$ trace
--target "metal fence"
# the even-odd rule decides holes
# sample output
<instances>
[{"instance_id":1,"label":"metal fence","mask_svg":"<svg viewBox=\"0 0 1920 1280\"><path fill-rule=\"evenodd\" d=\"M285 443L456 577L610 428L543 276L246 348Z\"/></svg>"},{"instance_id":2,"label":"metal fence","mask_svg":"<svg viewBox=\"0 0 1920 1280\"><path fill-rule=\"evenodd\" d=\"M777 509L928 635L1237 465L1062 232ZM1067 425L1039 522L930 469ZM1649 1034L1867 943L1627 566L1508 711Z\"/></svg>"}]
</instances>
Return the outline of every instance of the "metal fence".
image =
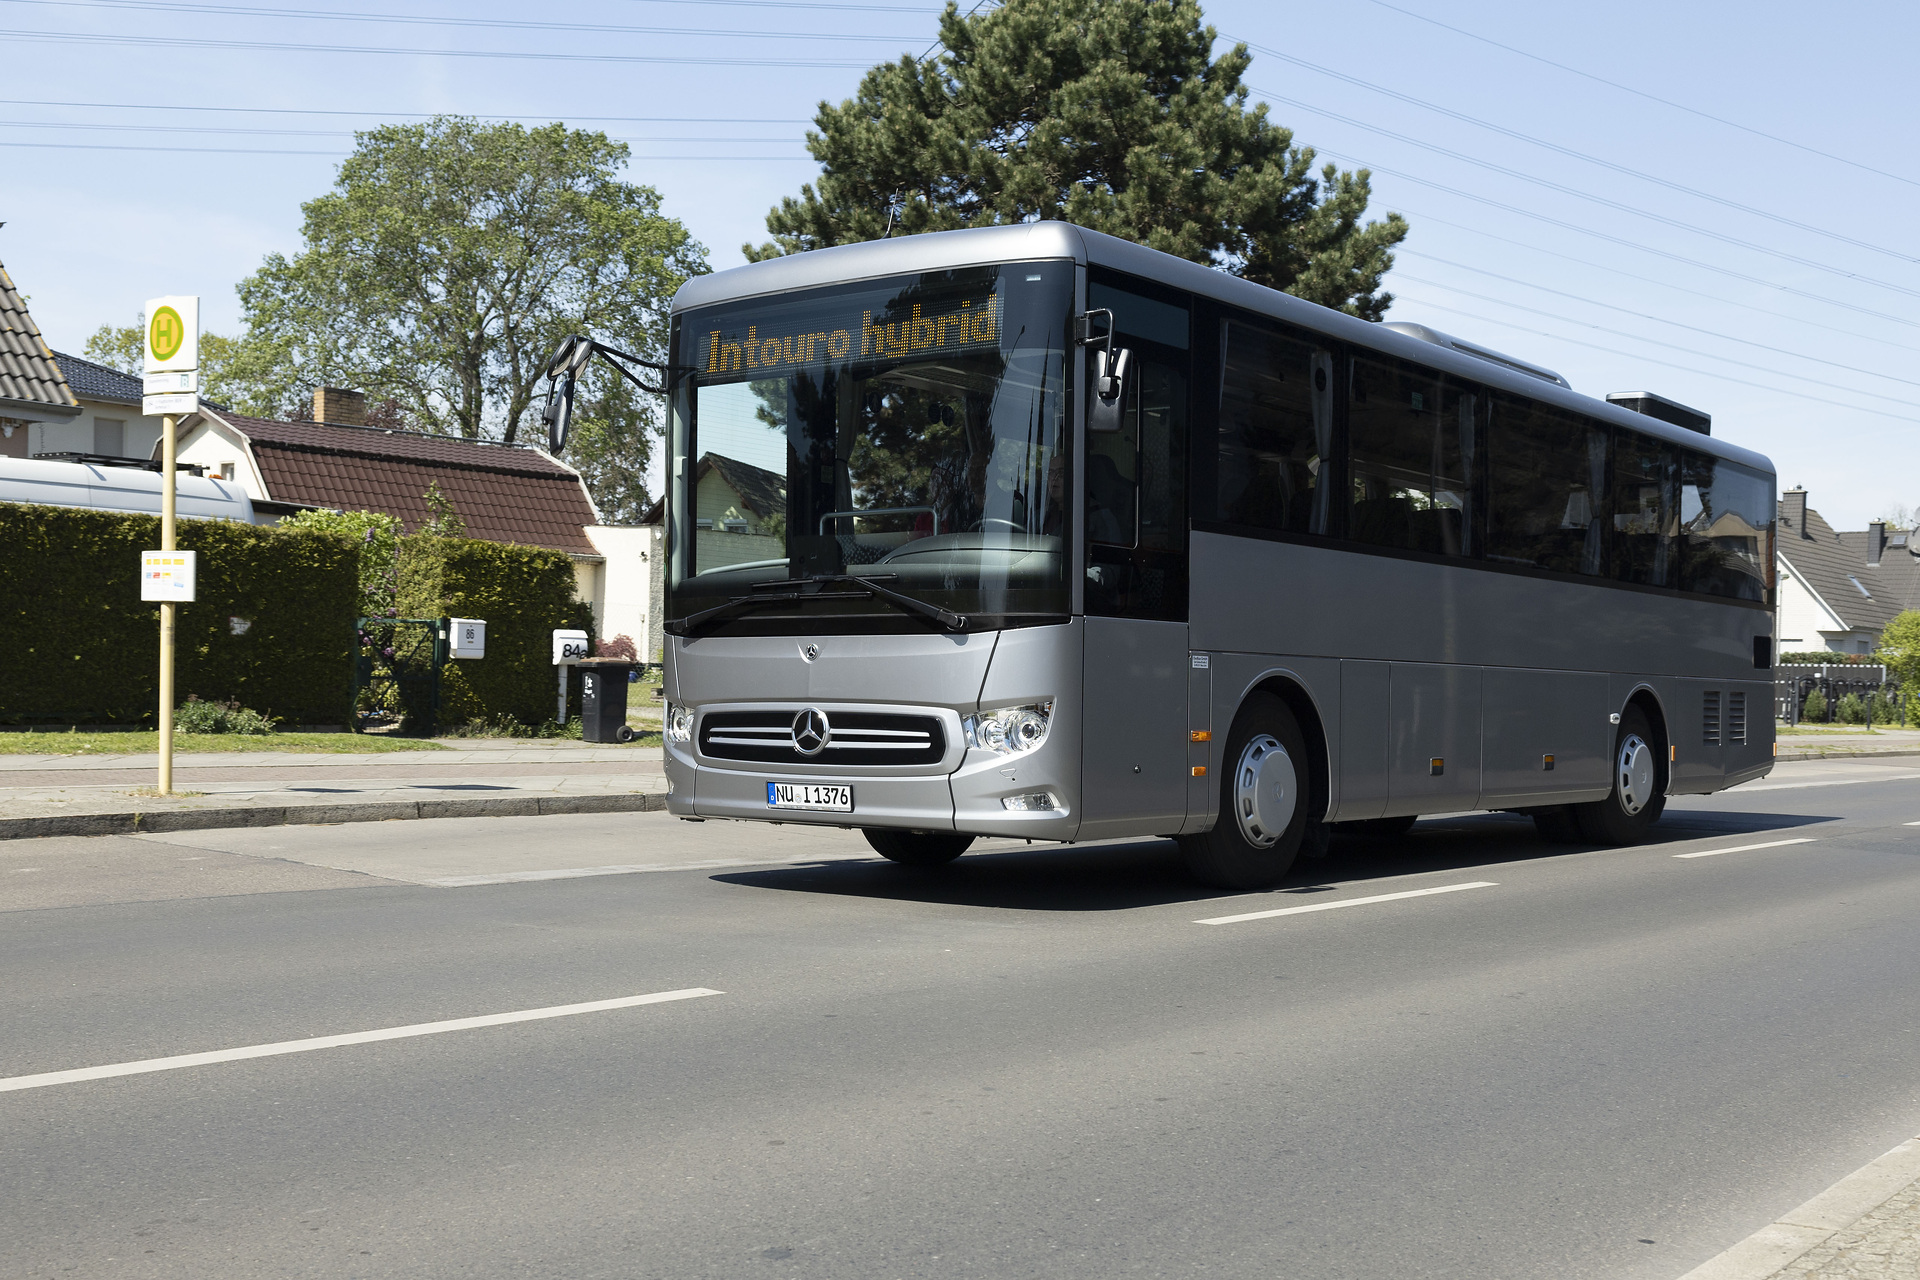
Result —
<instances>
[{"instance_id":1,"label":"metal fence","mask_svg":"<svg viewBox=\"0 0 1920 1280\"><path fill-rule=\"evenodd\" d=\"M1818 723L1837 723L1839 702L1849 694L1857 695L1864 703L1877 693L1899 707L1899 681L1885 666L1864 664L1784 664L1774 666L1776 719L1788 724L1801 724L1807 698L1817 690L1824 698L1825 710Z\"/></svg>"}]
</instances>

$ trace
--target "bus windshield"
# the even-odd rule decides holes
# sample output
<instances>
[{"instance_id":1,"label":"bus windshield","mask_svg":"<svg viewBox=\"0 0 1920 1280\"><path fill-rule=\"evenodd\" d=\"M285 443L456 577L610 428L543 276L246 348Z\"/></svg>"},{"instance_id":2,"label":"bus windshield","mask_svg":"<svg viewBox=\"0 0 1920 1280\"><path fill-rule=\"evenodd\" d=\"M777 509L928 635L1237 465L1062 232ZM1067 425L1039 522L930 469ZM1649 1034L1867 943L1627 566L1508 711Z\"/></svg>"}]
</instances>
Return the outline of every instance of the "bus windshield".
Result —
<instances>
[{"instance_id":1,"label":"bus windshield","mask_svg":"<svg viewBox=\"0 0 1920 1280\"><path fill-rule=\"evenodd\" d=\"M668 575L668 622L732 601L763 582L850 574L955 612L1009 622L1068 613L1066 540L1071 490L1065 437L1067 360L1073 263L1048 261L934 273L763 298L682 313L676 327L676 363L691 371L676 397L673 465L676 545ZM746 612L732 625L755 631L803 615L811 626L831 615L905 618L873 594L850 591Z\"/></svg>"}]
</instances>

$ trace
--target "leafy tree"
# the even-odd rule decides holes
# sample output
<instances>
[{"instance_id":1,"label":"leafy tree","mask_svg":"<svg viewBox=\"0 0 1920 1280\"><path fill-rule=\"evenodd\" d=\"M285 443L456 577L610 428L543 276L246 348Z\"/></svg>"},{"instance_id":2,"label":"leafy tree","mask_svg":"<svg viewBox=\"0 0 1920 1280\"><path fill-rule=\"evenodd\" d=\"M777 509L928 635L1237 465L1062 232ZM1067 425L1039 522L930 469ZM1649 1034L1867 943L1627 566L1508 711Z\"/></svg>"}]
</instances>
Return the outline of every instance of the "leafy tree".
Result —
<instances>
[{"instance_id":1,"label":"leafy tree","mask_svg":"<svg viewBox=\"0 0 1920 1280\"><path fill-rule=\"evenodd\" d=\"M1906 610L1895 616L1883 630L1876 656L1899 680L1903 722L1920 722L1920 611Z\"/></svg>"},{"instance_id":2,"label":"leafy tree","mask_svg":"<svg viewBox=\"0 0 1920 1280\"><path fill-rule=\"evenodd\" d=\"M396 617L397 565L398 541L403 532L402 521L389 514L364 511L305 510L280 518L281 527L343 534L359 545L360 617Z\"/></svg>"},{"instance_id":3,"label":"leafy tree","mask_svg":"<svg viewBox=\"0 0 1920 1280\"><path fill-rule=\"evenodd\" d=\"M452 499L442 492L437 480L433 480L423 496L430 513L429 519L420 526L419 533L436 537L459 538L465 535L464 519L458 514Z\"/></svg>"},{"instance_id":4,"label":"leafy tree","mask_svg":"<svg viewBox=\"0 0 1920 1280\"><path fill-rule=\"evenodd\" d=\"M443 115L425 123L385 126L360 134L331 191L303 205L303 250L289 258L275 253L238 288L249 328L243 369L265 398L292 407L313 384L352 385L393 403L405 421L437 433L516 440L531 420L545 358L568 332L587 332L637 354L664 361L670 297L687 277L705 271L704 252L679 222L661 213L656 191L618 178L629 149L602 133L555 124L531 128ZM609 519L633 507L657 425L652 398L623 393L610 371L594 368L583 381L581 445L568 447Z\"/></svg>"},{"instance_id":5,"label":"leafy tree","mask_svg":"<svg viewBox=\"0 0 1920 1280\"><path fill-rule=\"evenodd\" d=\"M1222 269L1364 318L1379 320L1393 300L1379 285L1409 227L1397 213L1364 225L1371 175L1325 166L1315 175L1313 149L1294 145L1292 131L1268 121L1264 103L1249 109L1242 78L1252 58L1241 44L1211 59L1214 36L1195 0L1016 0L962 17L950 0L941 19L942 53L922 63L908 56L868 71L855 98L819 108L807 145L826 172L768 214L772 243L742 248L750 259L906 233L1060 218Z\"/></svg>"},{"instance_id":6,"label":"leafy tree","mask_svg":"<svg viewBox=\"0 0 1920 1280\"><path fill-rule=\"evenodd\" d=\"M202 396L216 403L229 404L248 412L272 412L273 405L254 402L252 390L237 372L242 343L241 339L204 331L200 338ZM144 319L123 327L103 325L87 340L83 353L87 359L134 376L140 376L144 370L145 350Z\"/></svg>"},{"instance_id":7,"label":"leafy tree","mask_svg":"<svg viewBox=\"0 0 1920 1280\"><path fill-rule=\"evenodd\" d=\"M1809 722L1825 722L1828 708L1826 696L1816 687L1808 694L1803 707L1803 720Z\"/></svg>"}]
</instances>

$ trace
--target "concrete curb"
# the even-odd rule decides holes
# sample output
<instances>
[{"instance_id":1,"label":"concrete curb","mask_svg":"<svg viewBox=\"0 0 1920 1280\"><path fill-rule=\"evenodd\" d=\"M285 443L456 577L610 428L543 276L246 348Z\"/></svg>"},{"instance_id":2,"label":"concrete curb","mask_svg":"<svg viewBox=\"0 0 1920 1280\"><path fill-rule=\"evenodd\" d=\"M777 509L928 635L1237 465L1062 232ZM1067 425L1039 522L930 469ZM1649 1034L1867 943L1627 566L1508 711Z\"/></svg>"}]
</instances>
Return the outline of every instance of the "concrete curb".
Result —
<instances>
[{"instance_id":1,"label":"concrete curb","mask_svg":"<svg viewBox=\"0 0 1920 1280\"><path fill-rule=\"evenodd\" d=\"M1852 758L1888 758L1920 756L1920 749L1906 749L1884 750L1838 748L1828 751L1807 750L1793 751L1781 750L1776 759L1780 761Z\"/></svg>"},{"instance_id":2,"label":"concrete curb","mask_svg":"<svg viewBox=\"0 0 1920 1280\"><path fill-rule=\"evenodd\" d=\"M0 840L60 836L90 836L300 824L331 824L436 818L659 811L665 808L665 793L632 793L628 794L515 796L511 797L216 808L53 815L0 819Z\"/></svg>"},{"instance_id":3,"label":"concrete curb","mask_svg":"<svg viewBox=\"0 0 1920 1280\"><path fill-rule=\"evenodd\" d=\"M1903 1143L1709 1261L1688 1272L1680 1280L1764 1280L1870 1214L1920 1177L1920 1137Z\"/></svg>"}]
</instances>

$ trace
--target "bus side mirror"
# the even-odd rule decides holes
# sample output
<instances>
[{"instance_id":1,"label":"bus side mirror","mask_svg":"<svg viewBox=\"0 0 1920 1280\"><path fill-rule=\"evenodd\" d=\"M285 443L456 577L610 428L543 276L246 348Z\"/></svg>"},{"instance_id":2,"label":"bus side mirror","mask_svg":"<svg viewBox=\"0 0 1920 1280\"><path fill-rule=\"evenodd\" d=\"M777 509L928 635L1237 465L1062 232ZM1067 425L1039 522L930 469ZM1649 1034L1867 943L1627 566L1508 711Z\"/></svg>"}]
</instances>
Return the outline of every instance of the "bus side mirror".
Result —
<instances>
[{"instance_id":1,"label":"bus side mirror","mask_svg":"<svg viewBox=\"0 0 1920 1280\"><path fill-rule=\"evenodd\" d=\"M557 455L563 448L567 440L574 405L575 379L569 374L550 382L547 401L542 413L542 417L547 429L549 451Z\"/></svg>"},{"instance_id":2,"label":"bus side mirror","mask_svg":"<svg viewBox=\"0 0 1920 1280\"><path fill-rule=\"evenodd\" d=\"M1131 350L1109 346L1092 353L1091 386L1087 427L1090 432L1111 433L1121 431L1131 372Z\"/></svg>"}]
</instances>

